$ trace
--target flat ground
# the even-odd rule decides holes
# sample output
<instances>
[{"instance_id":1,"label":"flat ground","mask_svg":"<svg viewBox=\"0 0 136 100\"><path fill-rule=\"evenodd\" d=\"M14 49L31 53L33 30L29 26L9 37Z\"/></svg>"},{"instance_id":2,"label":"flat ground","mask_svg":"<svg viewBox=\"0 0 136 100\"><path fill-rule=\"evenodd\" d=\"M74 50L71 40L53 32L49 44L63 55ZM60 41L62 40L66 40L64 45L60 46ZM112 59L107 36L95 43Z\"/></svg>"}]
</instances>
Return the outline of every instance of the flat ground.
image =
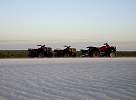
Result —
<instances>
[{"instance_id":1,"label":"flat ground","mask_svg":"<svg viewBox=\"0 0 136 100\"><path fill-rule=\"evenodd\" d=\"M36 59L0 59L0 97L5 99L3 100L135 100L136 98L136 58L64 58L48 58L38 59L34 58Z\"/></svg>"}]
</instances>

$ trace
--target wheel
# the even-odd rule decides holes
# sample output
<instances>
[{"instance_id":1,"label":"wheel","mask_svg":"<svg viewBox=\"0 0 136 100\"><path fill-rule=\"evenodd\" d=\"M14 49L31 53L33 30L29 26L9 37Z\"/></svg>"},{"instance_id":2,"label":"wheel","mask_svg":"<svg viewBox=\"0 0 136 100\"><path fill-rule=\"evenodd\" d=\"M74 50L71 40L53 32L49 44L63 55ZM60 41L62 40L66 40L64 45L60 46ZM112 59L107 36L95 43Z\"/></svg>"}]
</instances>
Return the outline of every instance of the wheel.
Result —
<instances>
[{"instance_id":1,"label":"wheel","mask_svg":"<svg viewBox=\"0 0 136 100\"><path fill-rule=\"evenodd\" d=\"M51 52L46 56L51 57L53 57L53 53Z\"/></svg>"},{"instance_id":2,"label":"wheel","mask_svg":"<svg viewBox=\"0 0 136 100\"><path fill-rule=\"evenodd\" d=\"M40 58L44 57L44 54L43 53L39 53L38 57Z\"/></svg>"},{"instance_id":3,"label":"wheel","mask_svg":"<svg viewBox=\"0 0 136 100\"><path fill-rule=\"evenodd\" d=\"M110 57L115 57L116 55L116 53L115 52L111 52L110 55Z\"/></svg>"},{"instance_id":4,"label":"wheel","mask_svg":"<svg viewBox=\"0 0 136 100\"><path fill-rule=\"evenodd\" d=\"M99 51L94 51L92 56L95 57L99 57L100 55Z\"/></svg>"},{"instance_id":5,"label":"wheel","mask_svg":"<svg viewBox=\"0 0 136 100\"><path fill-rule=\"evenodd\" d=\"M76 53L73 53L72 57L76 57Z\"/></svg>"}]
</instances>

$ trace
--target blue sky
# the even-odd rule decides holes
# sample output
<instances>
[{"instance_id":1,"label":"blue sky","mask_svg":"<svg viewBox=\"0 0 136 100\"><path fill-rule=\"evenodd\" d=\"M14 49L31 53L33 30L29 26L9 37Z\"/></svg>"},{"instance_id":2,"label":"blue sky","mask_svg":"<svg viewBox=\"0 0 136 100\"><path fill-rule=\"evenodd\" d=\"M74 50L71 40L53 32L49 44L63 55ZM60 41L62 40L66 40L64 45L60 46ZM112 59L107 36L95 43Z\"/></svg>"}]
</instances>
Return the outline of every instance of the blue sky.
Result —
<instances>
[{"instance_id":1,"label":"blue sky","mask_svg":"<svg viewBox=\"0 0 136 100\"><path fill-rule=\"evenodd\" d=\"M135 41L136 35L136 0L0 0L0 40L28 40L37 41L41 40L42 41L46 40L53 41L77 41L75 42L89 41Z\"/></svg>"}]
</instances>

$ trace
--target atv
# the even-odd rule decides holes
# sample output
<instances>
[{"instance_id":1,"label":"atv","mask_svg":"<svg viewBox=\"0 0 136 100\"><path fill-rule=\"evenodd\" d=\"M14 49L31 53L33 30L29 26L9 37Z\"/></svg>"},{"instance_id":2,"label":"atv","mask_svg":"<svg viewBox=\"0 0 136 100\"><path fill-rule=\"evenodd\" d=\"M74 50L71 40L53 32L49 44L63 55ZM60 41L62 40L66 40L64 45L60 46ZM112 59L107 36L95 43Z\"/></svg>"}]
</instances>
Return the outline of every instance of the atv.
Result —
<instances>
[{"instance_id":1,"label":"atv","mask_svg":"<svg viewBox=\"0 0 136 100\"><path fill-rule=\"evenodd\" d=\"M76 57L76 48L71 48L71 46L65 46L67 45L63 46L66 48L62 49L55 49L54 52L54 56L57 57Z\"/></svg>"},{"instance_id":2,"label":"atv","mask_svg":"<svg viewBox=\"0 0 136 100\"><path fill-rule=\"evenodd\" d=\"M28 51L28 56L31 57L52 57L53 55L52 48L51 47L47 47L44 45L36 45L40 47L36 49L33 49L29 48Z\"/></svg>"},{"instance_id":3,"label":"atv","mask_svg":"<svg viewBox=\"0 0 136 100\"><path fill-rule=\"evenodd\" d=\"M87 50L82 50L84 49L81 50L82 56L83 57L115 57L116 55L116 47L112 46L109 46L106 42L103 46L99 47L95 47L91 46L87 47Z\"/></svg>"}]
</instances>

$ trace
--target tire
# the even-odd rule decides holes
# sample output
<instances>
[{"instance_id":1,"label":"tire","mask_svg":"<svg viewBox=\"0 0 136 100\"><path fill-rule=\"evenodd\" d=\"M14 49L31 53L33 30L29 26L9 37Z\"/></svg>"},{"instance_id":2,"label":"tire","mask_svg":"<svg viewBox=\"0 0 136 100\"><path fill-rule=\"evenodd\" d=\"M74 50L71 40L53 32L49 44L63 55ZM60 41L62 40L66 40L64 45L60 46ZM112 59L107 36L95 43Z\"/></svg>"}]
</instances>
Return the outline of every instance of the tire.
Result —
<instances>
[{"instance_id":1,"label":"tire","mask_svg":"<svg viewBox=\"0 0 136 100\"><path fill-rule=\"evenodd\" d=\"M92 55L92 57L100 57L100 55L99 51L94 51Z\"/></svg>"},{"instance_id":2,"label":"tire","mask_svg":"<svg viewBox=\"0 0 136 100\"><path fill-rule=\"evenodd\" d=\"M110 55L110 57L115 57L116 55L116 53L115 52L111 52Z\"/></svg>"},{"instance_id":3,"label":"tire","mask_svg":"<svg viewBox=\"0 0 136 100\"><path fill-rule=\"evenodd\" d=\"M73 53L72 57L76 57L76 53Z\"/></svg>"},{"instance_id":4,"label":"tire","mask_svg":"<svg viewBox=\"0 0 136 100\"><path fill-rule=\"evenodd\" d=\"M43 53L39 53L38 57L40 58L44 57L44 54Z\"/></svg>"},{"instance_id":5,"label":"tire","mask_svg":"<svg viewBox=\"0 0 136 100\"><path fill-rule=\"evenodd\" d=\"M48 57L53 57L53 53L51 51L48 55Z\"/></svg>"}]
</instances>

